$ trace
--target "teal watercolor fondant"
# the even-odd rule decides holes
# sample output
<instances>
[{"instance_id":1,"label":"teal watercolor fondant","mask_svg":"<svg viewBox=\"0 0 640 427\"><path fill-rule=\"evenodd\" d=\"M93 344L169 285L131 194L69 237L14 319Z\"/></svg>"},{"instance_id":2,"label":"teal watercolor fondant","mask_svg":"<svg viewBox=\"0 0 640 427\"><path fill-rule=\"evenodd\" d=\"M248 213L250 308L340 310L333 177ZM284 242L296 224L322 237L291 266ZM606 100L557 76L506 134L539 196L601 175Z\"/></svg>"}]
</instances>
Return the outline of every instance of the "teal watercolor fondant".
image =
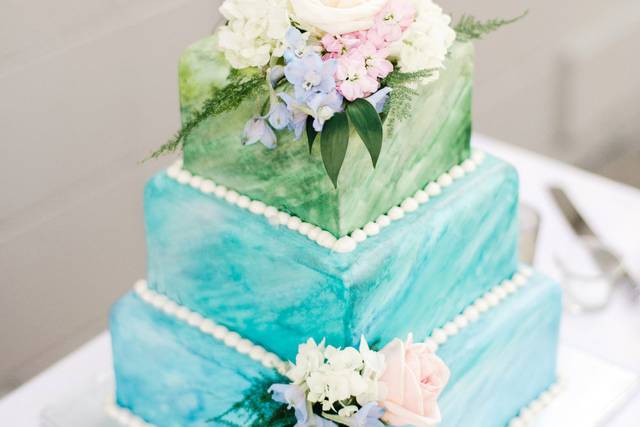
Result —
<instances>
[{"instance_id":1,"label":"teal watercolor fondant","mask_svg":"<svg viewBox=\"0 0 640 427\"><path fill-rule=\"evenodd\" d=\"M478 321L447 341L437 352L451 370L452 376L439 401L443 419L439 427L475 427L506 426L511 419L517 415L519 410L531 402L556 381L556 361L559 326L562 310L560 287L556 283L542 275L537 274L518 292L502 301L496 308L480 316Z\"/></svg>"},{"instance_id":2,"label":"teal watercolor fondant","mask_svg":"<svg viewBox=\"0 0 640 427\"><path fill-rule=\"evenodd\" d=\"M398 124L393 132L386 128L383 147L376 169L372 168L370 156L356 133L352 133L337 189L330 182L320 156L320 144L316 143L310 156L305 139L294 142L292 132L278 132L279 147L271 151L259 144L246 147L240 143L245 123L256 113L264 100L251 99L242 103L238 109L206 120L187 138L184 148L184 165L187 170L234 189L250 197L296 215L305 221L316 224L337 236L346 234L364 225L414 193L418 188L468 157L471 126L471 106L473 63L473 46L469 43L455 43L438 80L419 89L419 94L408 119ZM216 51L215 35L196 43L185 51L180 64L180 90L181 110L184 123L195 114L215 88L225 86L230 69L222 54Z\"/></svg>"},{"instance_id":3,"label":"teal watercolor fondant","mask_svg":"<svg viewBox=\"0 0 640 427\"><path fill-rule=\"evenodd\" d=\"M505 162L489 157L476 171L459 180L421 207L360 244L355 251L347 254L333 253L294 231L271 225L267 219L181 184L161 173L149 182L145 194L145 212L149 261L148 279L151 288L205 316L213 318L257 343L267 346L284 358L293 358L299 343L310 337L327 339L339 345L352 345L363 332L374 341L385 341L412 332L421 340L432 329L444 323L481 294L515 272L517 265L517 233L518 179L515 170Z\"/></svg>"},{"instance_id":4,"label":"teal watercolor fondant","mask_svg":"<svg viewBox=\"0 0 640 427\"><path fill-rule=\"evenodd\" d=\"M218 341L183 322L173 319L142 301L132 293L119 300L112 311L111 324L117 387L117 403L159 427L202 427L218 424L206 421L224 412L244 396L252 381L270 372L248 357L226 347ZM503 427L521 409L555 381L555 358L561 306L559 286L542 276L535 274L524 287L447 341L437 352L451 369L452 376L440 399L443 416L442 427ZM341 344L330 340L329 344Z\"/></svg>"},{"instance_id":5,"label":"teal watercolor fondant","mask_svg":"<svg viewBox=\"0 0 640 427\"><path fill-rule=\"evenodd\" d=\"M142 301L137 295L131 293L122 298L112 309L110 323L117 390L116 401L119 406L130 410L139 417L159 427L211 427L218 424L209 421L242 399L254 380L274 376L273 372L220 342L181 321L167 315Z\"/></svg>"}]
</instances>

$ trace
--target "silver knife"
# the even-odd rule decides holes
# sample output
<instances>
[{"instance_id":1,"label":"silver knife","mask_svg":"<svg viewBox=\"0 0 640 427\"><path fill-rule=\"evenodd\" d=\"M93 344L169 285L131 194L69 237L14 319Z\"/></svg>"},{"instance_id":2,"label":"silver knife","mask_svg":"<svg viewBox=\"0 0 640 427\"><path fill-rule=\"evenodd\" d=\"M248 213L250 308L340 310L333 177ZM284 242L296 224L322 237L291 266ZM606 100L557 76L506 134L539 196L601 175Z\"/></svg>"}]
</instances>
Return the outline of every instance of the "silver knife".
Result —
<instances>
[{"instance_id":1,"label":"silver knife","mask_svg":"<svg viewBox=\"0 0 640 427\"><path fill-rule=\"evenodd\" d=\"M603 247L601 241L582 216L571 201L564 190L560 187L552 186L549 189L557 205L576 234L581 237L585 237L593 240L597 242ZM615 265L621 265L621 272L619 280L625 282L630 288L634 300L640 299L640 284L632 278L617 255L609 252L593 250L591 247L591 253L595 261L603 270L608 271Z\"/></svg>"}]
</instances>

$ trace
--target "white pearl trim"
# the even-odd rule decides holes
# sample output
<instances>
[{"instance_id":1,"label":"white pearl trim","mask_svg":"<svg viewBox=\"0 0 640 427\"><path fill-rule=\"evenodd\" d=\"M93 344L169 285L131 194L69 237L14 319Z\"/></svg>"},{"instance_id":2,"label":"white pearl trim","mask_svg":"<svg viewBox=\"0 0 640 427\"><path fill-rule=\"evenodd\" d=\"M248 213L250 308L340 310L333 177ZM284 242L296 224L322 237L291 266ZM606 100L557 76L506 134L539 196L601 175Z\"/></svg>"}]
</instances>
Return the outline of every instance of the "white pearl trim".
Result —
<instances>
[{"instance_id":1,"label":"white pearl trim","mask_svg":"<svg viewBox=\"0 0 640 427\"><path fill-rule=\"evenodd\" d=\"M486 156L482 151L474 150L470 158L463 161L460 165L456 165L423 188L418 190L413 196L408 197L397 206L392 207L386 214L380 216L374 221L368 223L361 229L357 229L350 234L337 238L330 233L312 224L307 225L298 218L281 211L260 201L253 200L221 185L217 185L211 180L192 175L189 171L182 169L183 161L178 160L166 170L167 175L181 184L190 186L208 195L213 195L231 204L247 210L252 214L265 216L272 224L285 226L289 229L298 233L337 253L348 253L354 251L359 243L363 242L368 238L379 234L382 229L388 226L391 222L400 220L408 214L416 211L422 205L428 203L430 199L439 196L444 189L452 185L457 180L474 171L484 161ZM314 228L319 230L313 233Z\"/></svg>"},{"instance_id":2,"label":"white pearl trim","mask_svg":"<svg viewBox=\"0 0 640 427\"><path fill-rule=\"evenodd\" d=\"M525 407L521 409L517 416L510 420L508 427L525 427L531 425L540 412L548 406L562 391L564 387L564 380L560 377L556 382Z\"/></svg>"},{"instance_id":3,"label":"white pearl trim","mask_svg":"<svg viewBox=\"0 0 640 427\"><path fill-rule=\"evenodd\" d=\"M210 319L205 318L201 315L173 301L167 297L152 290L148 286L146 280L139 280L134 287L136 294L145 302L168 315L176 318L194 328L198 329L203 333L221 341L227 346L237 351L238 353L247 355L267 368L276 370L283 375L287 372L289 364L281 360L276 354L269 352L261 346L255 344L223 326Z\"/></svg>"},{"instance_id":4,"label":"white pearl trim","mask_svg":"<svg viewBox=\"0 0 640 427\"><path fill-rule=\"evenodd\" d=\"M430 348L435 351L451 337L455 336L462 330L478 320L481 314L486 312L496 307L506 298L514 293L521 287L525 286L533 272L531 268L523 265L511 278L504 281L488 291L483 295L477 299L454 318L439 328L434 329L426 341Z\"/></svg>"},{"instance_id":5,"label":"white pearl trim","mask_svg":"<svg viewBox=\"0 0 640 427\"><path fill-rule=\"evenodd\" d=\"M106 414L122 425L126 427L155 427L154 425L146 422L141 418L132 413L130 410L120 407L113 399L109 399L105 404L104 409Z\"/></svg>"}]
</instances>

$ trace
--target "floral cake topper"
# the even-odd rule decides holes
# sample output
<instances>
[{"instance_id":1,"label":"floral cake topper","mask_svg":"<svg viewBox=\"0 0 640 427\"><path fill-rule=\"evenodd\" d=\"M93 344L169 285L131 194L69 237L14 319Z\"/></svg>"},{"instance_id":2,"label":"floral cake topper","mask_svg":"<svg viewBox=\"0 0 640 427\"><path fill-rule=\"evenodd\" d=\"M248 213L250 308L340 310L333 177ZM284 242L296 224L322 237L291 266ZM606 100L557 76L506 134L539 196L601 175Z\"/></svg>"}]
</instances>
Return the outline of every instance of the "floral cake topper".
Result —
<instances>
[{"instance_id":1,"label":"floral cake topper","mask_svg":"<svg viewBox=\"0 0 640 427\"><path fill-rule=\"evenodd\" d=\"M319 345L312 339L299 346L296 362L286 374L291 384L274 384L269 389L273 399L294 411L297 427L322 426L376 427L385 425L426 427L435 425L442 420L437 400L448 381L450 373L443 361L424 343L415 343L410 334L406 342L396 338L379 351L371 350L365 338L361 337L359 348L348 347L343 349L327 346L322 341Z\"/></svg>"},{"instance_id":2,"label":"floral cake topper","mask_svg":"<svg viewBox=\"0 0 640 427\"><path fill-rule=\"evenodd\" d=\"M180 148L191 131L202 121L238 107L245 100L264 96L264 102L258 102L254 117L248 118L242 137L243 145L260 143L269 149L277 148L279 132L292 132L297 141L305 135L310 153L315 141L319 139L321 157L328 175L335 187L353 133L357 134L365 146L375 168L382 149L384 131L393 132L395 124L409 116L412 99L419 93L417 88L437 80L454 40L465 41L481 38L485 34L517 19L480 22L469 16L463 16L455 27L451 27L451 18L431 0L225 0L219 10L227 22L217 30L217 46L232 68L226 87L215 89L200 111L166 144L154 153L152 157Z\"/></svg>"}]
</instances>

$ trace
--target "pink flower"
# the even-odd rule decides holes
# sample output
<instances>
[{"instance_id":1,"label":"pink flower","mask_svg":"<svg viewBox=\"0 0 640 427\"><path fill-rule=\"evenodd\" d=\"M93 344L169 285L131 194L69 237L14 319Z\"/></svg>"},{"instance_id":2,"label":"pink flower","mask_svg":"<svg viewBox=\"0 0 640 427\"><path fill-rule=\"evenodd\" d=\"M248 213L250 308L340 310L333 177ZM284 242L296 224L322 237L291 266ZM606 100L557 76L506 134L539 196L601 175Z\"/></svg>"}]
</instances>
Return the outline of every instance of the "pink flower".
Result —
<instances>
[{"instance_id":1,"label":"pink flower","mask_svg":"<svg viewBox=\"0 0 640 427\"><path fill-rule=\"evenodd\" d=\"M329 53L342 54L344 51L345 47L340 38L329 34L325 34L321 39L321 43L325 51Z\"/></svg>"},{"instance_id":2,"label":"pink flower","mask_svg":"<svg viewBox=\"0 0 640 427\"><path fill-rule=\"evenodd\" d=\"M390 0L387 4L376 17L374 26L368 32L367 37L376 47L381 48L385 47L391 43L400 39L404 30L406 30L414 21L416 12L415 8L411 2L407 0Z\"/></svg>"},{"instance_id":3,"label":"pink flower","mask_svg":"<svg viewBox=\"0 0 640 427\"><path fill-rule=\"evenodd\" d=\"M382 11L377 15L376 22L383 22L389 24L398 25L404 32L414 21L416 13L416 9L410 0L390 0Z\"/></svg>"},{"instance_id":4,"label":"pink flower","mask_svg":"<svg viewBox=\"0 0 640 427\"><path fill-rule=\"evenodd\" d=\"M352 49L356 48L361 45L367 41L367 31L356 31L358 32L353 32L345 34L340 36L344 44L347 49Z\"/></svg>"},{"instance_id":5,"label":"pink flower","mask_svg":"<svg viewBox=\"0 0 640 427\"><path fill-rule=\"evenodd\" d=\"M412 425L418 427L428 427L440 422L441 416L437 401L438 397L448 381L450 374L449 370L442 360L435 355L424 343L414 343L411 334L405 343L398 339L392 341L380 351L385 356L386 368L380 380L387 387L387 393L383 405L386 411L382 419L392 425Z\"/></svg>"},{"instance_id":6,"label":"pink flower","mask_svg":"<svg viewBox=\"0 0 640 427\"><path fill-rule=\"evenodd\" d=\"M387 60L388 52L384 49L378 50L372 42L368 42L357 48L358 54L364 57L365 67L369 76L377 79L386 77L393 69L393 64Z\"/></svg>"},{"instance_id":7,"label":"pink flower","mask_svg":"<svg viewBox=\"0 0 640 427\"><path fill-rule=\"evenodd\" d=\"M379 86L379 82L368 74L364 57L356 51L347 55L343 56L338 59L338 64L335 76L338 90L347 100L352 101L359 98L363 98L375 92Z\"/></svg>"}]
</instances>

